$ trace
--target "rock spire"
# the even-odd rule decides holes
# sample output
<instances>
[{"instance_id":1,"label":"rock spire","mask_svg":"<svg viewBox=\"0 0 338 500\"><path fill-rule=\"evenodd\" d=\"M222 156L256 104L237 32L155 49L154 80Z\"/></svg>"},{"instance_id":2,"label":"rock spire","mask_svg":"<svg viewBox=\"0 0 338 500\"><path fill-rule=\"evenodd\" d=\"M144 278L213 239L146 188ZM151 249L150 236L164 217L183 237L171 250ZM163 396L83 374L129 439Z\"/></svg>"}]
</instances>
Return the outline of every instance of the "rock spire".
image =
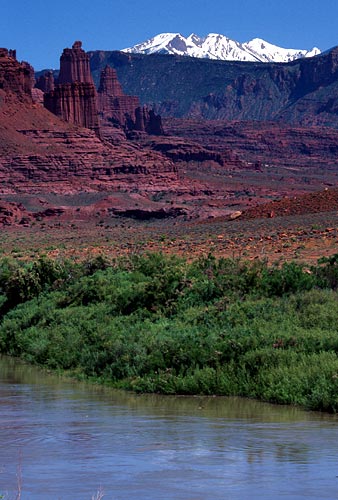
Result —
<instances>
[{"instance_id":1,"label":"rock spire","mask_svg":"<svg viewBox=\"0 0 338 500\"><path fill-rule=\"evenodd\" d=\"M71 48L65 48L60 58L60 71L57 83L53 89L45 93L44 98L44 104L47 109L68 122L73 123L94 130L97 135L100 135L97 100L97 94L90 70L89 61L89 57L83 49L81 41L76 41Z\"/></svg>"}]
</instances>

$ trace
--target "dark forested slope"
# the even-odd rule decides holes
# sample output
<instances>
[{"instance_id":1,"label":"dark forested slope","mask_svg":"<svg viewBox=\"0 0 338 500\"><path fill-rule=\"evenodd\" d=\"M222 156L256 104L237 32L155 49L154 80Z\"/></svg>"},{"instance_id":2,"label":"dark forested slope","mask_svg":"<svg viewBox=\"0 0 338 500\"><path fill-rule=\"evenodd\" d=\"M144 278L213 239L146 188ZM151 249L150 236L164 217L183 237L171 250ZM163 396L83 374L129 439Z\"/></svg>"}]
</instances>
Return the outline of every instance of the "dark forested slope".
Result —
<instances>
[{"instance_id":1,"label":"dark forested slope","mask_svg":"<svg viewBox=\"0 0 338 500\"><path fill-rule=\"evenodd\" d=\"M97 83L100 71L107 64L117 69L119 79L126 93L139 96L142 103L153 104L163 116L216 119L280 120L297 124L334 126L338 128L338 48L336 47L322 55L285 64L277 64L219 61L199 59L178 56L127 54L115 51L90 51L91 69Z\"/></svg>"}]
</instances>

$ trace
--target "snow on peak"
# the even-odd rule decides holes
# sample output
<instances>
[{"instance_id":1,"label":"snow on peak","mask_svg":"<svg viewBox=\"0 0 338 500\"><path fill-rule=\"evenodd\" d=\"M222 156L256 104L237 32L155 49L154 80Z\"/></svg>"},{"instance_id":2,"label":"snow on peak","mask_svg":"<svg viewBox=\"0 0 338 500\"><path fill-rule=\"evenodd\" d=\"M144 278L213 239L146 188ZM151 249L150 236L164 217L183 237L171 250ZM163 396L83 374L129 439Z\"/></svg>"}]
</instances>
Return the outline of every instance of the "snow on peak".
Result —
<instances>
[{"instance_id":1,"label":"snow on peak","mask_svg":"<svg viewBox=\"0 0 338 500\"><path fill-rule=\"evenodd\" d=\"M279 47L259 38L243 43L238 42L229 38L224 35L215 33L209 33L206 37L201 37L193 33L187 37L185 37L179 33L163 33L134 46L122 50L125 52L151 54L157 53L174 54L193 57L223 60L242 61L279 62L289 62L302 57L312 57L322 52L316 47L309 51L302 49L288 49Z\"/></svg>"},{"instance_id":2,"label":"snow on peak","mask_svg":"<svg viewBox=\"0 0 338 500\"><path fill-rule=\"evenodd\" d=\"M176 38L179 37L185 38L178 33L163 33L156 36L134 46L130 48L124 50L125 52L140 53L150 54L155 53L168 52L167 46Z\"/></svg>"},{"instance_id":3,"label":"snow on peak","mask_svg":"<svg viewBox=\"0 0 338 500\"><path fill-rule=\"evenodd\" d=\"M288 49L279 47L259 38L256 38L252 40L243 44L246 50L251 52L256 55L263 62L288 62L304 57L311 57L320 53L320 51L318 48L314 48L310 51L302 49Z\"/></svg>"}]
</instances>

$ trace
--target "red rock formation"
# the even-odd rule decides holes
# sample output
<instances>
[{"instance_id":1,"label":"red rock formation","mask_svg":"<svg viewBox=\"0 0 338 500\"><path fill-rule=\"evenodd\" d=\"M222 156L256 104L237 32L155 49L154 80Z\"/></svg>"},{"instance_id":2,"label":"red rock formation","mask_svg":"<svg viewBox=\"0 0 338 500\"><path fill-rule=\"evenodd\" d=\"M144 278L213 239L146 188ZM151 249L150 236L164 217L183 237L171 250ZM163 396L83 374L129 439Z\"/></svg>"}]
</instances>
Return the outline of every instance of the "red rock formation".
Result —
<instances>
[{"instance_id":1,"label":"red rock formation","mask_svg":"<svg viewBox=\"0 0 338 500\"><path fill-rule=\"evenodd\" d=\"M156 115L154 111L147 108L147 105L142 107L138 107L135 111L135 130L144 131L151 135L164 135L164 133L161 116L160 115Z\"/></svg>"},{"instance_id":2,"label":"red rock formation","mask_svg":"<svg viewBox=\"0 0 338 500\"><path fill-rule=\"evenodd\" d=\"M21 203L10 202L2 200L0 200L0 227L4 226L19 225L25 225L29 223L31 215L25 208Z\"/></svg>"},{"instance_id":3,"label":"red rock formation","mask_svg":"<svg viewBox=\"0 0 338 500\"><path fill-rule=\"evenodd\" d=\"M133 190L149 193L165 190L177 190L181 184L175 165L160 153L128 142L125 137L116 144L103 143L93 131L64 121L47 111L44 107L36 106L30 100L23 101L21 95L13 94L9 100L5 91L0 88L0 193L4 194L53 192L70 194L78 192ZM71 88L78 84L69 84Z\"/></svg>"},{"instance_id":4,"label":"red rock formation","mask_svg":"<svg viewBox=\"0 0 338 500\"><path fill-rule=\"evenodd\" d=\"M98 106L100 117L102 122L109 122L113 124L122 126L124 128L134 128L135 118L135 109L140 106L139 99L135 96L130 96L124 95L117 78L116 71L107 65L101 73L100 84L98 91Z\"/></svg>"},{"instance_id":5,"label":"red rock formation","mask_svg":"<svg viewBox=\"0 0 338 500\"><path fill-rule=\"evenodd\" d=\"M103 95L106 95L114 97L120 97L124 95L122 88L118 80L116 70L111 67L107 65L102 71L100 76L100 80L99 93Z\"/></svg>"},{"instance_id":6,"label":"red rock formation","mask_svg":"<svg viewBox=\"0 0 338 500\"><path fill-rule=\"evenodd\" d=\"M187 140L196 142L202 147L214 152L218 152L227 157L230 152L236 158L254 170L269 168L268 166L281 166L289 169L289 173L294 174L302 169L317 169L317 174L324 177L329 175L329 170L335 171L337 167L338 143L338 131L327 127L296 127L276 122L204 120L165 119L165 126L166 132L170 136L165 140L170 141L172 136L178 136Z\"/></svg>"},{"instance_id":7,"label":"red rock formation","mask_svg":"<svg viewBox=\"0 0 338 500\"><path fill-rule=\"evenodd\" d=\"M35 76L34 69L28 62L22 61L21 63L26 70L25 77L25 87L28 94L30 94L33 87L34 87L35 83Z\"/></svg>"},{"instance_id":8,"label":"red rock formation","mask_svg":"<svg viewBox=\"0 0 338 500\"><path fill-rule=\"evenodd\" d=\"M32 193L48 192L69 193L88 191L135 190L152 193L166 189L176 189L180 184L175 165L160 153L129 143L123 136L117 145L104 143L92 131L77 125L93 128L98 127L97 102L96 90L91 82L72 82L59 84L50 92L46 94L46 99L55 114L51 114L48 110L33 103L31 94L32 90L32 68L26 63L19 63L15 57L15 53L6 49L0 49L0 193L5 194L21 192ZM3 223L21 221L19 212L2 208ZM37 103L42 91L34 88ZM83 54L76 45L75 53ZM62 116L67 122L54 115Z\"/></svg>"},{"instance_id":9,"label":"red rock formation","mask_svg":"<svg viewBox=\"0 0 338 500\"><path fill-rule=\"evenodd\" d=\"M66 121L72 123L94 130L97 135L100 136L97 102L97 93L91 76L89 64L89 58L82 48L82 43L78 41L73 44L72 49L66 48L60 58L60 72L58 82L54 89L44 95L44 104L47 109L61 118Z\"/></svg>"},{"instance_id":10,"label":"red rock formation","mask_svg":"<svg viewBox=\"0 0 338 500\"><path fill-rule=\"evenodd\" d=\"M43 106L44 102L44 92L38 88L34 87L31 92L32 94L32 99L34 103Z\"/></svg>"},{"instance_id":11,"label":"red rock formation","mask_svg":"<svg viewBox=\"0 0 338 500\"><path fill-rule=\"evenodd\" d=\"M185 139L178 137L170 136L168 137L144 138L143 143L151 147L153 150L162 152L166 156L175 162L215 162L222 166L229 163L229 158L224 154L203 147L195 141Z\"/></svg>"},{"instance_id":12,"label":"red rock formation","mask_svg":"<svg viewBox=\"0 0 338 500\"><path fill-rule=\"evenodd\" d=\"M291 197L285 197L281 199L252 207L244 211L241 215L241 219L266 218L281 217L291 215L300 215L304 214L334 211L338 209L338 188L333 188L331 189L325 189L324 191Z\"/></svg>"},{"instance_id":13,"label":"red rock formation","mask_svg":"<svg viewBox=\"0 0 338 500\"><path fill-rule=\"evenodd\" d=\"M19 63L16 59L16 50L9 50L5 48L0 48L0 88L9 93L11 92L21 96L23 98L31 97L31 92L34 80L34 72L32 67L26 62Z\"/></svg>"},{"instance_id":14,"label":"red rock formation","mask_svg":"<svg viewBox=\"0 0 338 500\"><path fill-rule=\"evenodd\" d=\"M98 91L98 106L100 118L107 137L110 133L109 126L114 125L120 126L126 131L132 131L134 130L156 135L163 135L163 130L161 117L146 107L140 107L139 97L125 95L118 80L116 72L113 68L106 66L101 73L100 83Z\"/></svg>"},{"instance_id":15,"label":"red rock formation","mask_svg":"<svg viewBox=\"0 0 338 500\"><path fill-rule=\"evenodd\" d=\"M75 41L71 49L65 47L60 59L60 71L58 81L59 84L80 82L83 83L89 83L93 84L93 80L91 75L89 61L89 57L82 48L82 41Z\"/></svg>"},{"instance_id":16,"label":"red rock formation","mask_svg":"<svg viewBox=\"0 0 338 500\"><path fill-rule=\"evenodd\" d=\"M64 120L93 130L99 135L99 124L97 110L96 93L94 85L89 83L75 82L77 83L69 83L56 86L54 90L44 95L44 104L47 109Z\"/></svg>"},{"instance_id":17,"label":"red rock formation","mask_svg":"<svg viewBox=\"0 0 338 500\"><path fill-rule=\"evenodd\" d=\"M41 90L45 93L47 93L53 90L54 90L55 83L54 80L53 71L47 71L37 79L35 86L37 88Z\"/></svg>"},{"instance_id":18,"label":"red rock formation","mask_svg":"<svg viewBox=\"0 0 338 500\"><path fill-rule=\"evenodd\" d=\"M44 103L46 108L64 120L73 123L93 129L100 137L99 114L103 137L114 141L121 137L116 132L117 127L127 132L136 130L156 135L163 135L162 118L146 108L141 108L138 97L125 95L119 82L115 70L107 65L101 73L100 84L97 94L94 87L89 64L89 57L82 48L81 42L74 42L72 49L65 49L60 59L60 73L57 85L54 89L54 82L51 72L47 73L40 78L35 86L45 92Z\"/></svg>"}]
</instances>

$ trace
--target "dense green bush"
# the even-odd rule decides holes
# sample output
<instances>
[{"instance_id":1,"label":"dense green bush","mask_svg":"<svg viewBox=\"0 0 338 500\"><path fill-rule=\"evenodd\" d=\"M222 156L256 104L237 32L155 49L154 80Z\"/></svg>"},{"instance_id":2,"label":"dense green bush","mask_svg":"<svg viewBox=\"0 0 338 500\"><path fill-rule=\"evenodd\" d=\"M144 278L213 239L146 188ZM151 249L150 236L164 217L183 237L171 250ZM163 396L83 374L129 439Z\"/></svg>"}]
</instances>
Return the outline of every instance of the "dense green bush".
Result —
<instances>
[{"instance_id":1,"label":"dense green bush","mask_svg":"<svg viewBox=\"0 0 338 500\"><path fill-rule=\"evenodd\" d=\"M338 287L338 253L330 257L324 257L319 260L320 265L313 269L316 275L317 283L322 287L328 287L337 291Z\"/></svg>"},{"instance_id":2,"label":"dense green bush","mask_svg":"<svg viewBox=\"0 0 338 500\"><path fill-rule=\"evenodd\" d=\"M338 305L335 278L337 259L325 260L310 268L293 263L270 267L264 262L250 263L232 259L216 259L211 255L188 264L182 259L155 254L134 256L109 263L103 259L81 264L59 263L42 258L32 263L0 261L0 306L3 316L0 326L0 351L55 369L67 370L80 377L92 377L117 386L138 391L187 394L207 394L242 395L280 403L299 404L312 409L338 411Z\"/></svg>"}]
</instances>

